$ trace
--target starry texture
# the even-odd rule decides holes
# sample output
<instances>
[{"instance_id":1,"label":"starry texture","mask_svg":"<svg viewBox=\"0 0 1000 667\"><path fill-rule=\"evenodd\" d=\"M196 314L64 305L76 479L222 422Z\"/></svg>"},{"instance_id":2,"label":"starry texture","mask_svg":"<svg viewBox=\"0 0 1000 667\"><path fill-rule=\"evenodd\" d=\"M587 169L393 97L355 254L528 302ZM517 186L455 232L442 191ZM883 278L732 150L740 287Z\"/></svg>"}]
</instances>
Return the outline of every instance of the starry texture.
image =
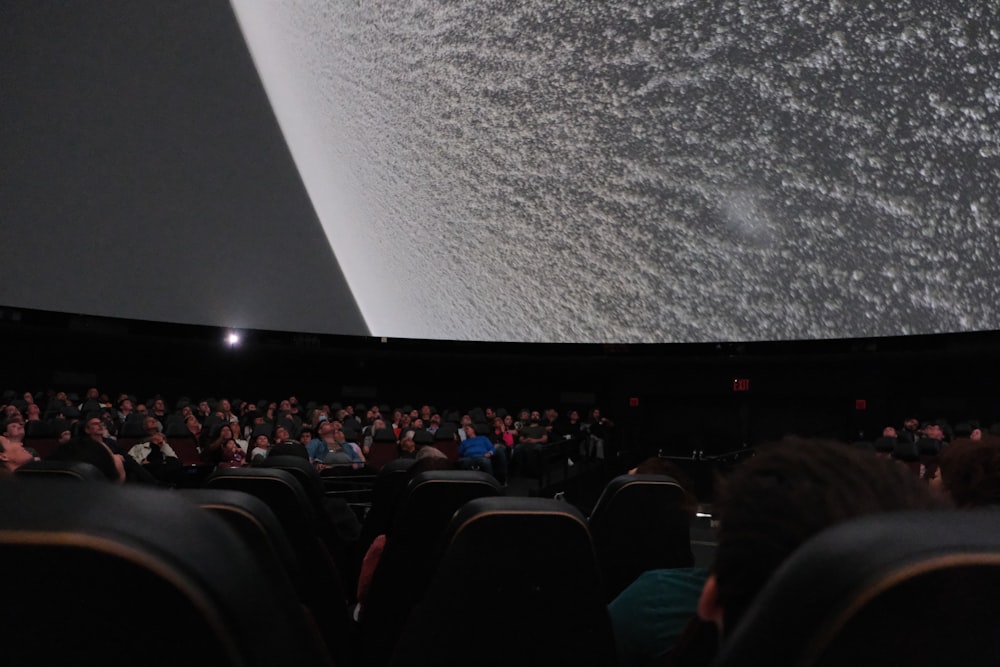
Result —
<instances>
[{"instance_id":1,"label":"starry texture","mask_svg":"<svg viewBox=\"0 0 1000 667\"><path fill-rule=\"evenodd\" d=\"M857 337L1000 328L997 306L1000 247L1000 12L995 2L894 1L881 3L734 1L379 1L318 3L286 0L272 3L235 2L255 62L335 252L373 335L454 339L589 342L667 342Z\"/></svg>"}]
</instances>

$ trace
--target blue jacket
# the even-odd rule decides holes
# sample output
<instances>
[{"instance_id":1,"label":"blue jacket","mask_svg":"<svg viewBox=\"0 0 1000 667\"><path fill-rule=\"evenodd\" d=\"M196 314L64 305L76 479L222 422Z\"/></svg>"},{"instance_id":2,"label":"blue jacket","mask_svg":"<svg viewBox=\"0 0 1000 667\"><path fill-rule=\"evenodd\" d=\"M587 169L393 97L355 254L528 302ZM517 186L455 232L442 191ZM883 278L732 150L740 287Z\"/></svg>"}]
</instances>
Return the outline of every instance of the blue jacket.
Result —
<instances>
[{"instance_id":1,"label":"blue jacket","mask_svg":"<svg viewBox=\"0 0 1000 667\"><path fill-rule=\"evenodd\" d=\"M483 457L494 452L494 446L491 440L485 436L476 436L471 438L467 438L459 444L459 456L463 458L470 458Z\"/></svg>"}]
</instances>

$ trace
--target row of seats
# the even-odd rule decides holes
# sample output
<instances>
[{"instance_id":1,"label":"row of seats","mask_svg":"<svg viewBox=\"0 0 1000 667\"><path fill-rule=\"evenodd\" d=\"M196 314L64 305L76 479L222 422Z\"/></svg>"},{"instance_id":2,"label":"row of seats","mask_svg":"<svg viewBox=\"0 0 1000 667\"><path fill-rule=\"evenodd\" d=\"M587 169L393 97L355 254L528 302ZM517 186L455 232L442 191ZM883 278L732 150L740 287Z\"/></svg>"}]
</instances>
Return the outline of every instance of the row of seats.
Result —
<instances>
[{"instance_id":1,"label":"row of seats","mask_svg":"<svg viewBox=\"0 0 1000 667\"><path fill-rule=\"evenodd\" d=\"M614 647L606 610L611 572L598 544L610 535L625 542L615 560L656 548L642 544L653 508L682 502L669 477L623 477L611 481L588 520L571 505L547 499L501 497L492 477L473 471L423 472L404 485L404 461L382 471L375 486L388 488L392 476L399 501L377 513L378 491L360 545L378 530L389 536L371 587L381 578L385 604L401 604L405 611L382 609L373 598L358 628L346 614L352 592L345 587L335 556L341 541L334 527L322 528L322 515L292 468L218 470L202 490L172 491L113 487L105 483L60 484L35 471L36 481L0 484L0 571L13 573L0 614L10 637L28 637L34 624L60 607L59 642L17 644L10 655L13 664L47 664L67 659L119 664L271 664L406 665L615 664ZM908 664L995 664L1000 656L1000 529L997 512L875 516L832 528L806 544L781 567L717 657L719 665L868 664L895 662L903 650ZM660 545L663 558L689 558L680 542ZM69 464L64 476L87 479L85 464ZM662 562L636 562L628 567L670 567ZM389 618L393 628L372 621Z\"/></svg>"},{"instance_id":2,"label":"row of seats","mask_svg":"<svg viewBox=\"0 0 1000 667\"><path fill-rule=\"evenodd\" d=\"M410 481L406 470L414 461L401 459L383 469L375 481L370 512L354 551L327 519L321 480L311 467L294 457L271 457L267 467L219 470L208 478L205 489L160 492L163 498L182 497L222 516L257 551L266 549L271 560L279 563L298 599L311 615L328 650L338 663L387 664L415 608L424 600L445 550L440 539L456 511L476 499L493 498L497 504L488 508L524 525L502 530L510 562L499 563L495 554L480 560L491 585L517 589L540 570L536 559L593 568L580 575L593 584L592 605L605 618L604 604L618 592L600 587L602 581L629 581L646 568L690 564L689 530L684 514L678 510L684 494L670 478L624 476L610 484L589 523L569 504L539 499L499 498L500 488L492 476L476 471L441 471L420 473ZM388 535L383 556L375 573L359 627L353 632L347 614L356 574L351 565L378 534ZM527 546L552 536L548 528L541 529L540 517L554 514L582 522L586 548L580 551L579 542L553 543L538 551ZM103 478L85 463L35 462L18 471L19 478L59 475L98 481ZM655 515L670 516L671 526L662 521L661 530L649 530L654 515L634 503L669 508ZM572 604L561 612L571 621L582 607ZM601 537L606 546L595 550L591 534ZM267 526L281 526L277 532Z\"/></svg>"}]
</instances>

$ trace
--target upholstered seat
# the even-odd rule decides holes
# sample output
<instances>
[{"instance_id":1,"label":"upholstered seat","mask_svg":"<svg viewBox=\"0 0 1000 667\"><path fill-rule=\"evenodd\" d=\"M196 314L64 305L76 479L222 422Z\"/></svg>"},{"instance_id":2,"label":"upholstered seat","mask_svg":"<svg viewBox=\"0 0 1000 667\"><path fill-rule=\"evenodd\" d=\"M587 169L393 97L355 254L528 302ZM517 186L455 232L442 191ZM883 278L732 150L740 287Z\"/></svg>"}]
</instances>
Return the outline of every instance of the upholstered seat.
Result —
<instances>
[{"instance_id":1,"label":"upholstered seat","mask_svg":"<svg viewBox=\"0 0 1000 667\"><path fill-rule=\"evenodd\" d=\"M533 665L615 666L616 662L613 635L607 608L603 601L598 566L586 520L573 505L549 499L514 497L488 497L470 501L454 516L445 535L445 551L423 599L410 617L392 660L392 665L488 666Z\"/></svg>"},{"instance_id":2,"label":"upholstered seat","mask_svg":"<svg viewBox=\"0 0 1000 667\"><path fill-rule=\"evenodd\" d=\"M646 570L692 566L694 561L690 544L690 515L685 506L685 491L672 477L661 475L622 475L609 482L594 507L589 522L605 585L605 600L610 602Z\"/></svg>"},{"instance_id":3,"label":"upholstered seat","mask_svg":"<svg viewBox=\"0 0 1000 667\"><path fill-rule=\"evenodd\" d=\"M772 577L722 647L716 663L720 667L808 665L965 665L1000 665L1000 512L990 510L974 512L938 512L891 514L864 518L835 526L814 537L796 551Z\"/></svg>"},{"instance_id":4,"label":"upholstered seat","mask_svg":"<svg viewBox=\"0 0 1000 667\"><path fill-rule=\"evenodd\" d=\"M115 666L152 665L329 665L329 658L286 580L271 577L272 563L258 560L226 524L171 491L96 484L70 484L40 480L30 483L0 483L0 569L6 573L0 617L6 638L3 663L22 665L95 664Z\"/></svg>"}]
</instances>

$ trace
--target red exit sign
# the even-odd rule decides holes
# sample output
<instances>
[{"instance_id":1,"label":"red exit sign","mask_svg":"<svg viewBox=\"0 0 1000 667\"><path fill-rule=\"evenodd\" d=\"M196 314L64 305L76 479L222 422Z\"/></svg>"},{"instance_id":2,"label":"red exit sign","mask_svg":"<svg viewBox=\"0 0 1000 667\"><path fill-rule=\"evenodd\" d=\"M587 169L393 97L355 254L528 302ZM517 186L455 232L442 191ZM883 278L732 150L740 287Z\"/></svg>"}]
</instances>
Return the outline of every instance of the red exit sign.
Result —
<instances>
[{"instance_id":1,"label":"red exit sign","mask_svg":"<svg viewBox=\"0 0 1000 667\"><path fill-rule=\"evenodd\" d=\"M750 390L750 378L734 378L733 383L733 392L746 392Z\"/></svg>"}]
</instances>

